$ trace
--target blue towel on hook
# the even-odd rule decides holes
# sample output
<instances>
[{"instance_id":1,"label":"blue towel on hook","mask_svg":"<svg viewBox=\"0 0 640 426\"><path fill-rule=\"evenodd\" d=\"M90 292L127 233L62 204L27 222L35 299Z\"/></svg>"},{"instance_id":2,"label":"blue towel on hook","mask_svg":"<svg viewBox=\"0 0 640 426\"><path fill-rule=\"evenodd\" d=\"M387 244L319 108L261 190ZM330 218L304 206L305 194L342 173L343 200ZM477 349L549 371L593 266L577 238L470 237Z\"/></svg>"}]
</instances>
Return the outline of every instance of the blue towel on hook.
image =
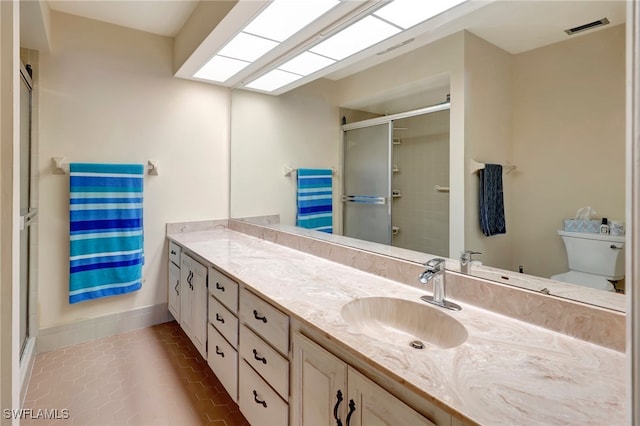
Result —
<instances>
[{"instance_id":1,"label":"blue towel on hook","mask_svg":"<svg viewBox=\"0 0 640 426\"><path fill-rule=\"evenodd\" d=\"M296 225L304 228L316 230L332 234L332 169L297 169L297 214Z\"/></svg>"},{"instance_id":2,"label":"blue towel on hook","mask_svg":"<svg viewBox=\"0 0 640 426\"><path fill-rule=\"evenodd\" d=\"M485 236L489 236L506 233L506 228L504 208L502 173L502 166L497 164L486 164L484 169L480 169L478 172L480 179L480 219L482 232Z\"/></svg>"},{"instance_id":3,"label":"blue towel on hook","mask_svg":"<svg viewBox=\"0 0 640 426\"><path fill-rule=\"evenodd\" d=\"M142 266L144 262L143 247L143 194L144 166L136 164L101 164L71 163L70 168L70 257L69 304L93 299L132 292L141 288L142 278Z\"/></svg>"}]
</instances>

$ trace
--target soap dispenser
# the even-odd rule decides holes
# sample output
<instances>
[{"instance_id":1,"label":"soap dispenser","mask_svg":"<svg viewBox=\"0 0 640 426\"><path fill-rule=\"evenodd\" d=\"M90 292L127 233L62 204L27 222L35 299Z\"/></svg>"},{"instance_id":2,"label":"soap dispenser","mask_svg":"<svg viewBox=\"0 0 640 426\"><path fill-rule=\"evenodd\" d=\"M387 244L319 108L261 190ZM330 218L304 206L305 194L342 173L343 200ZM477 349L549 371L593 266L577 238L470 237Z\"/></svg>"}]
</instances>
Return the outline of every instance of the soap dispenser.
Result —
<instances>
[{"instance_id":1,"label":"soap dispenser","mask_svg":"<svg viewBox=\"0 0 640 426\"><path fill-rule=\"evenodd\" d=\"M609 233L609 229L608 220L605 216L605 218L602 218L602 221L599 230L600 234L607 234Z\"/></svg>"}]
</instances>

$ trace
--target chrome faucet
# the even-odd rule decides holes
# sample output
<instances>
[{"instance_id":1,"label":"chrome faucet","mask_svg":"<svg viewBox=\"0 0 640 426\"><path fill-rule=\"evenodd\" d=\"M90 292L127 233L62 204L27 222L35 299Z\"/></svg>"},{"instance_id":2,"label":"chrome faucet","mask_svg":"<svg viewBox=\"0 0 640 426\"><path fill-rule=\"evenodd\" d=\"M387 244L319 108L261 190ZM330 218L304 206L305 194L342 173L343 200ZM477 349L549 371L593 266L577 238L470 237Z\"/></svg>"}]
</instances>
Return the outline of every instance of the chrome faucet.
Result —
<instances>
[{"instance_id":1,"label":"chrome faucet","mask_svg":"<svg viewBox=\"0 0 640 426\"><path fill-rule=\"evenodd\" d=\"M432 304L452 310L461 310L461 306L446 300L446 292L444 268L445 263L445 259L441 258L434 258L423 264L426 268L419 276L419 281L424 284L426 284L433 280L434 284L433 291L433 296L426 295L421 297L422 300Z\"/></svg>"},{"instance_id":2,"label":"chrome faucet","mask_svg":"<svg viewBox=\"0 0 640 426\"><path fill-rule=\"evenodd\" d=\"M467 250L467 251L462 252L460 256L460 272L468 275L472 260L472 256L475 254L482 254L482 253L474 251Z\"/></svg>"}]
</instances>

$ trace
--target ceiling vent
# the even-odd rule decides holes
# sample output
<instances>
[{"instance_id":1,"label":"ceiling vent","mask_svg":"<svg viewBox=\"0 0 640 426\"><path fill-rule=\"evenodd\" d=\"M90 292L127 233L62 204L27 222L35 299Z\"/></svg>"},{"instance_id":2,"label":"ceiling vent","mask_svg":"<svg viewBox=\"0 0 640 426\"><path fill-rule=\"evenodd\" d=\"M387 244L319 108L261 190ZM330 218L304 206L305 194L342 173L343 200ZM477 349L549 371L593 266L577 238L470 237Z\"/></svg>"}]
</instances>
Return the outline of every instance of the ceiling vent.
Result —
<instances>
[{"instance_id":1,"label":"ceiling vent","mask_svg":"<svg viewBox=\"0 0 640 426\"><path fill-rule=\"evenodd\" d=\"M565 30L565 34L572 35L576 33L592 29L601 26L608 24L609 24L609 20L606 18L602 18L602 19L585 24Z\"/></svg>"}]
</instances>

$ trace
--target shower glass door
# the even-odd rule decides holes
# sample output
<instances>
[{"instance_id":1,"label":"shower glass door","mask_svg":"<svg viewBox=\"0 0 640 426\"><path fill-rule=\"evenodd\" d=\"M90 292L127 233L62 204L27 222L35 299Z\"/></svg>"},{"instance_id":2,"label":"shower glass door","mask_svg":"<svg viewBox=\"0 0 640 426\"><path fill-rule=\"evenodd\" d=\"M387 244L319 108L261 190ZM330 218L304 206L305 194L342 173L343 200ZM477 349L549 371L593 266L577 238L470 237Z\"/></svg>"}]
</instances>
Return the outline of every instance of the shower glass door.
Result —
<instances>
[{"instance_id":1,"label":"shower glass door","mask_svg":"<svg viewBox=\"0 0 640 426\"><path fill-rule=\"evenodd\" d=\"M344 235L363 240L385 244L391 244L391 210L390 205L391 189L391 123L386 123L344 131L344 160L343 223Z\"/></svg>"}]
</instances>

